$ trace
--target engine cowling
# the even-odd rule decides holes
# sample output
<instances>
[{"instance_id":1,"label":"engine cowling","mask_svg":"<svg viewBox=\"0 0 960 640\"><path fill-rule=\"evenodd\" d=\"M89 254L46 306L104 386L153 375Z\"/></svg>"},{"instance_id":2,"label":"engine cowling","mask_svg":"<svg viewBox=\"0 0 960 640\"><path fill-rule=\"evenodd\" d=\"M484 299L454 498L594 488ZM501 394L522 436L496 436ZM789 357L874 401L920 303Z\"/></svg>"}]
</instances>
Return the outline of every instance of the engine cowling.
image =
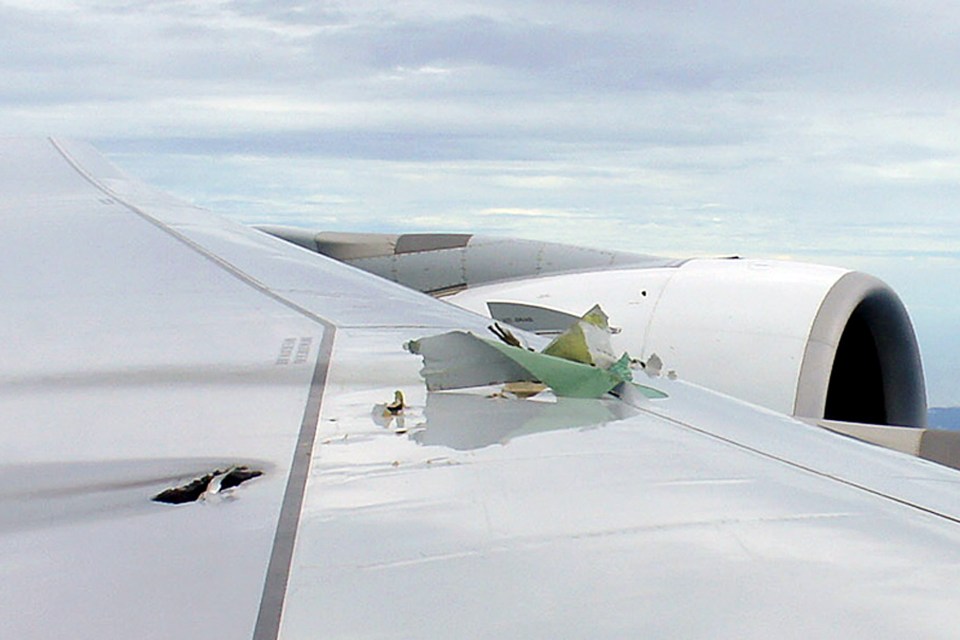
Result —
<instances>
[{"instance_id":1,"label":"engine cowling","mask_svg":"<svg viewBox=\"0 0 960 640\"><path fill-rule=\"evenodd\" d=\"M613 336L613 346L645 361L656 353L666 370L675 371L679 377L780 412L806 418L891 425L925 426L926 414L924 380L918 346L908 314L895 292L882 282L866 274L830 267L778 261L731 259L694 259L673 267L633 268L552 275L471 287L446 299L455 304L531 330L550 333L566 317L578 315L599 302L621 332Z\"/></svg>"}]
</instances>

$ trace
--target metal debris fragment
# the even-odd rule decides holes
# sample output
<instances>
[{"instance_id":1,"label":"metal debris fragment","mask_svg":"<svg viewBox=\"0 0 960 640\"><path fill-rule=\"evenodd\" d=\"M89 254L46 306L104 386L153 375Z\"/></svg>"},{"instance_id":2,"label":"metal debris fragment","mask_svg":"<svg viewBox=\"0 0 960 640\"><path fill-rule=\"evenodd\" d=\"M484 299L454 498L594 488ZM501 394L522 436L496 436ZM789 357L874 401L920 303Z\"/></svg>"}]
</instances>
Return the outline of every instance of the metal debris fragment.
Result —
<instances>
[{"instance_id":1,"label":"metal debris fragment","mask_svg":"<svg viewBox=\"0 0 960 640\"><path fill-rule=\"evenodd\" d=\"M488 330L506 344L512 346L519 348L527 348L510 330L503 327L495 321L492 325L488 326Z\"/></svg>"},{"instance_id":2,"label":"metal debris fragment","mask_svg":"<svg viewBox=\"0 0 960 640\"><path fill-rule=\"evenodd\" d=\"M504 384L499 390L488 395L485 397L492 398L517 399L528 399L534 397L548 388L545 384L539 382L529 381L522 381L518 382L509 382Z\"/></svg>"},{"instance_id":3,"label":"metal debris fragment","mask_svg":"<svg viewBox=\"0 0 960 640\"><path fill-rule=\"evenodd\" d=\"M663 361L654 353L648 357L647 361L643 363L644 371L651 377L658 377L661 375L663 367Z\"/></svg>"},{"instance_id":4,"label":"metal debris fragment","mask_svg":"<svg viewBox=\"0 0 960 640\"><path fill-rule=\"evenodd\" d=\"M384 410L387 413L391 415L396 415L403 411L405 407L403 392L397 389L394 394L394 401L385 405Z\"/></svg>"},{"instance_id":5,"label":"metal debris fragment","mask_svg":"<svg viewBox=\"0 0 960 640\"><path fill-rule=\"evenodd\" d=\"M608 318L599 305L595 305L565 331L558 336L543 350L544 354L550 355L585 364L606 368L619 360L613 351L610 340L611 330L608 322Z\"/></svg>"},{"instance_id":6,"label":"metal debris fragment","mask_svg":"<svg viewBox=\"0 0 960 640\"><path fill-rule=\"evenodd\" d=\"M371 417L374 423L399 435L406 434L411 430L417 428L422 418L422 408L412 407L407 404L404 394L401 390L395 390L393 401L388 403L378 403L373 405L371 412Z\"/></svg>"},{"instance_id":7,"label":"metal debris fragment","mask_svg":"<svg viewBox=\"0 0 960 640\"><path fill-rule=\"evenodd\" d=\"M506 383L503 388L504 394L525 399L536 395L547 389L547 385L540 382L524 381Z\"/></svg>"}]
</instances>

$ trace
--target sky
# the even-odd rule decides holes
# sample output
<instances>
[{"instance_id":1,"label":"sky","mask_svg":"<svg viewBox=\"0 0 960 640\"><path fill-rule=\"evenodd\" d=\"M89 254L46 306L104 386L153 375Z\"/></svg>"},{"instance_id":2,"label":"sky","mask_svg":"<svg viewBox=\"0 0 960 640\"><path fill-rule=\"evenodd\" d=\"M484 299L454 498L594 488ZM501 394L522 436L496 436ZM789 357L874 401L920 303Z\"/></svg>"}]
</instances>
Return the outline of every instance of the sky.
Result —
<instances>
[{"instance_id":1,"label":"sky","mask_svg":"<svg viewBox=\"0 0 960 640\"><path fill-rule=\"evenodd\" d=\"M951 1L670 2L597 0L586 2L505 1L307 2L277 0L139 1L0 0L0 134L59 135L89 140L129 173L240 221L296 224L330 230L384 231L465 231L586 244L675 257L730 255L795 259L863 270L883 278L900 293L914 320L922 351L931 406L960 405L960 230L955 222L960 204L960 6Z\"/></svg>"}]
</instances>

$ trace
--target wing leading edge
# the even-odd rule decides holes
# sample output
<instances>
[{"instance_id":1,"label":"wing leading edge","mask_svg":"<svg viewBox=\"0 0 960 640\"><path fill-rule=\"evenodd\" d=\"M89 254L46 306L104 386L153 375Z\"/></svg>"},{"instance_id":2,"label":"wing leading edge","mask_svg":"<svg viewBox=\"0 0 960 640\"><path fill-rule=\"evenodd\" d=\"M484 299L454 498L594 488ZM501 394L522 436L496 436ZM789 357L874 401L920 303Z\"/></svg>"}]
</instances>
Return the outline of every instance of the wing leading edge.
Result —
<instances>
[{"instance_id":1,"label":"wing leading edge","mask_svg":"<svg viewBox=\"0 0 960 640\"><path fill-rule=\"evenodd\" d=\"M952 636L960 617L954 577L960 553L955 471L837 436L680 382L656 380L669 397L630 405L611 399L511 399L470 392L427 393L405 341L454 329L483 331L483 319L195 209L123 177L87 147L58 141L9 141L0 146L0 219L6 249L0 257L1 331L9 354L1 368L0 553L6 576L0 591L2 627L16 637L137 635L143 637L328 637L537 636L838 637ZM195 503L173 506L150 501L158 491L235 464L262 470L265 475ZM410 405L397 417L377 413L399 388Z\"/></svg>"}]
</instances>

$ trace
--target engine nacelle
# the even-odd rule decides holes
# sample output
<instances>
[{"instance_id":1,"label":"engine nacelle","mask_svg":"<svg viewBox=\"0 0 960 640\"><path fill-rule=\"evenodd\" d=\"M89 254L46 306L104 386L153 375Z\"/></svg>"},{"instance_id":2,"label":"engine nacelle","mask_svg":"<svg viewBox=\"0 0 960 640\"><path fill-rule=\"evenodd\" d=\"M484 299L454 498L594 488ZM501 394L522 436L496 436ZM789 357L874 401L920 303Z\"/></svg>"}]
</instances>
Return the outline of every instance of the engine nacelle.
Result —
<instances>
[{"instance_id":1,"label":"engine nacelle","mask_svg":"<svg viewBox=\"0 0 960 640\"><path fill-rule=\"evenodd\" d=\"M622 331L613 337L613 346L643 360L655 354L679 377L786 414L809 419L886 425L925 426L926 399L920 354L910 320L896 293L872 276L837 268L778 261L733 259L698 259L683 261L536 241L457 234L344 234L275 226L259 228L272 235L471 310L537 333L559 333L597 302Z\"/></svg>"},{"instance_id":2,"label":"engine nacelle","mask_svg":"<svg viewBox=\"0 0 960 640\"><path fill-rule=\"evenodd\" d=\"M542 334L557 330L568 320L599 302L621 332L613 336L613 346L645 361L655 353L679 377L780 412L806 418L893 425L925 426L926 404L923 371L911 320L898 297L887 285L868 275L836 268L778 261L731 259L693 259L676 266L656 268L629 268L551 275L472 287L444 299L460 306Z\"/></svg>"}]
</instances>

